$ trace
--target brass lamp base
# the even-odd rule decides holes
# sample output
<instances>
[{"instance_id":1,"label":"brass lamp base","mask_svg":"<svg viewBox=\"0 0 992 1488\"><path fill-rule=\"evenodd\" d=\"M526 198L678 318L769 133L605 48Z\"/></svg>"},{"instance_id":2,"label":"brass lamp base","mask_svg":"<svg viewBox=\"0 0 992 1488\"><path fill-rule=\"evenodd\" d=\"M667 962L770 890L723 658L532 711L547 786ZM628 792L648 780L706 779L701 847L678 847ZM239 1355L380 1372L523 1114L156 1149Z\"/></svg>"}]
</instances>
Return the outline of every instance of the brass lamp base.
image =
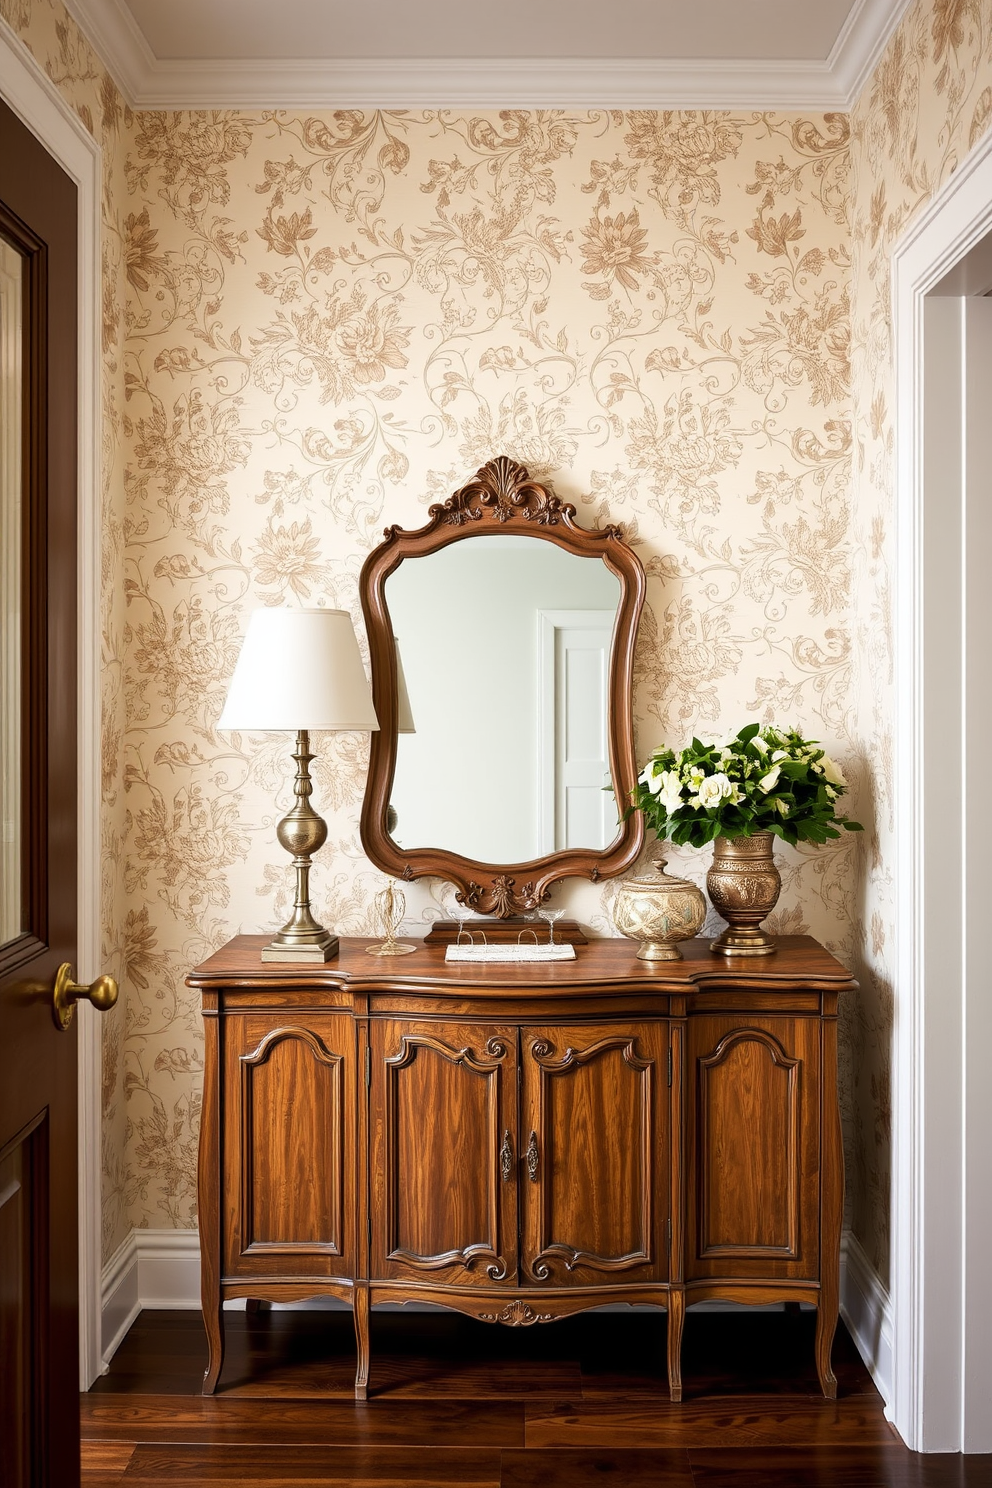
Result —
<instances>
[{"instance_id":1,"label":"brass lamp base","mask_svg":"<svg viewBox=\"0 0 992 1488\"><path fill-rule=\"evenodd\" d=\"M296 880L296 892L292 916L275 937L261 952L262 962L302 963L317 964L326 962L338 953L339 938L319 924L312 914L309 890L309 875L312 856L326 841L326 825L310 804L312 786L308 766L314 757L309 750L309 732L300 730L298 734L296 748L293 757L298 766L294 784L295 806L278 824L277 835L281 846L292 854Z\"/></svg>"},{"instance_id":2,"label":"brass lamp base","mask_svg":"<svg viewBox=\"0 0 992 1488\"><path fill-rule=\"evenodd\" d=\"M337 955L339 948L339 938L324 931L324 939L319 942L301 945L283 942L277 937L261 950L260 959L264 962L305 963L325 963Z\"/></svg>"}]
</instances>

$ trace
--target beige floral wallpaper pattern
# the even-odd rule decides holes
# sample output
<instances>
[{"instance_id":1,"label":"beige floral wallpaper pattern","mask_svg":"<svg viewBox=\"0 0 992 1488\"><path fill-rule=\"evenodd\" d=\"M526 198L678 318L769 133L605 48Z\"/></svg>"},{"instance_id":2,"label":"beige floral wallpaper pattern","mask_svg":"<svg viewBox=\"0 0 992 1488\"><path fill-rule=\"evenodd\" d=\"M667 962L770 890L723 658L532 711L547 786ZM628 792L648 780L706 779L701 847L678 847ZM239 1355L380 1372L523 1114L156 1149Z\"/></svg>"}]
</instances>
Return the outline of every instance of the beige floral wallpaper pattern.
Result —
<instances>
[{"instance_id":1,"label":"beige floral wallpaper pattern","mask_svg":"<svg viewBox=\"0 0 992 1488\"><path fill-rule=\"evenodd\" d=\"M992 10L985 0L918 0L902 21L852 113L852 392L855 410L852 475L852 653L855 659L850 702L866 805L876 824L857 895L856 935L863 947L857 1015L849 1024L852 1077L850 1127L854 1140L847 1167L853 1226L883 1278L888 1277L888 1224L890 1117L890 1054L894 991L894 831L897 806L892 791L894 709L891 599L894 577L894 482L896 441L891 323L891 253L901 234L977 142L992 121Z\"/></svg>"},{"instance_id":2,"label":"beige floral wallpaper pattern","mask_svg":"<svg viewBox=\"0 0 992 1488\"><path fill-rule=\"evenodd\" d=\"M385 524L419 525L427 507L493 454L508 452L575 502L586 522L622 521L650 576L637 662L638 751L755 717L799 723L846 763L868 842L785 854L779 929L814 932L860 971L863 993L844 1010L844 1105L852 1222L876 1266L886 1273L891 916L891 407L886 274L888 248L992 114L989 19L979 0L922 0L901 25L850 125L845 115L648 111L130 113L56 0L0 0L0 13L25 39L104 145L104 912L107 955L123 977L125 1004L105 1032L105 1246L108 1256L132 1226L193 1227L201 1046L197 1006L182 984L188 967L237 931L270 927L288 908L289 878L272 830L287 797L287 741L219 735L214 727L248 613L256 604L328 603L358 612L357 573ZM344 932L362 933L380 877L363 856L356 828L368 747L360 735L321 739L316 789L331 829L315 880L319 910ZM603 934L614 885L565 884L560 901ZM445 886L422 882L407 894L415 920L439 912ZM686 867L701 878L705 857L687 853Z\"/></svg>"},{"instance_id":3,"label":"beige floral wallpaper pattern","mask_svg":"<svg viewBox=\"0 0 992 1488\"><path fill-rule=\"evenodd\" d=\"M188 1225L195 1219L194 1162L200 1065L197 1007L181 983L187 967L238 929L265 926L286 913L290 878L272 839L276 800L287 802L287 740L220 737L214 728L247 614L255 604L330 603L358 612L356 575L386 523L421 524L426 507L495 453L507 452L577 502L587 521L622 520L651 575L638 667L639 748L755 715L795 718L850 756L849 551L849 157L846 119L755 114L358 112L139 114L129 140L119 226L128 282L123 429L130 455L126 478L124 832L119 861L128 906L121 947L129 975L129 1019L122 1060L129 1135L120 1204L136 1223ZM343 931L362 932L380 877L362 857L356 829L366 761L365 740L326 738L320 750L317 788L331 826L316 885L320 909ZM853 954L851 884L857 847L790 857L787 870L791 916ZM611 888L565 887L562 898L603 931ZM414 918L437 912L440 887L420 884L407 895Z\"/></svg>"}]
</instances>

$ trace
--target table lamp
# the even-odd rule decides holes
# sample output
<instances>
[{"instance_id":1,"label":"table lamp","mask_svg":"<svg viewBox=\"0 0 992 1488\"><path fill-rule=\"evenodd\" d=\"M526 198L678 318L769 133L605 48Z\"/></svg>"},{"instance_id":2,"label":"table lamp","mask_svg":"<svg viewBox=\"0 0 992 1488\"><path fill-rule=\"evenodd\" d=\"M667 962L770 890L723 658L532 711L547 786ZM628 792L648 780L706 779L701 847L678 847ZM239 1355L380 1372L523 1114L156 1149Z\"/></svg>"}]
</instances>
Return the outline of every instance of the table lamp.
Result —
<instances>
[{"instance_id":1,"label":"table lamp","mask_svg":"<svg viewBox=\"0 0 992 1488\"><path fill-rule=\"evenodd\" d=\"M311 910L309 887L311 857L326 842L327 826L311 805L309 730L377 731L378 725L351 618L346 610L267 608L253 611L217 729L226 730L296 732L294 808L278 823L278 842L292 855L297 881L293 917L261 952L263 962L324 962L337 953L339 939L316 921Z\"/></svg>"}]
</instances>

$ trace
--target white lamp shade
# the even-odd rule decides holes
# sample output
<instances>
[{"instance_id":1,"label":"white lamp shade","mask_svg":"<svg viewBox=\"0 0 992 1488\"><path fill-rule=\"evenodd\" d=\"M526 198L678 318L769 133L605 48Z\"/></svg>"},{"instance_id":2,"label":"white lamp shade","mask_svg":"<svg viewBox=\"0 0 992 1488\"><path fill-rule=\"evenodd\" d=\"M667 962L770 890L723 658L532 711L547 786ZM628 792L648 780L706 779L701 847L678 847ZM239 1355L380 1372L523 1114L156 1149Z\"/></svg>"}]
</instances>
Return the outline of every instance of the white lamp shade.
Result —
<instances>
[{"instance_id":1,"label":"white lamp shade","mask_svg":"<svg viewBox=\"0 0 992 1488\"><path fill-rule=\"evenodd\" d=\"M225 730L378 730L378 725L352 622L346 610L263 608L253 611L217 728Z\"/></svg>"}]
</instances>

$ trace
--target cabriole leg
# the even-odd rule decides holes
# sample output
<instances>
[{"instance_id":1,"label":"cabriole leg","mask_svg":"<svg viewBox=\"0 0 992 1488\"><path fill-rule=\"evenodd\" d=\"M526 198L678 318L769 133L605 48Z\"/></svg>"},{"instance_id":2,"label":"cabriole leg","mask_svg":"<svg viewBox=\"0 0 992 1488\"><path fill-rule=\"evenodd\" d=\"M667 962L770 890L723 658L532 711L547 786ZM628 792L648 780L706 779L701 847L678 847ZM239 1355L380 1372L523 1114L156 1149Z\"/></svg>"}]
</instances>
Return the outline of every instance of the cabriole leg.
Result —
<instances>
[{"instance_id":1,"label":"cabriole leg","mask_svg":"<svg viewBox=\"0 0 992 1488\"><path fill-rule=\"evenodd\" d=\"M667 1323L667 1363L670 1397L673 1403L680 1403L682 1396L681 1359L682 1336L685 1312L685 1296L681 1289L671 1288L668 1298Z\"/></svg>"},{"instance_id":2,"label":"cabriole leg","mask_svg":"<svg viewBox=\"0 0 992 1488\"><path fill-rule=\"evenodd\" d=\"M370 1301L368 1285L356 1284L354 1291L353 1308L357 1355L357 1364L355 1382L355 1399L366 1400L370 1362Z\"/></svg>"},{"instance_id":3,"label":"cabriole leg","mask_svg":"<svg viewBox=\"0 0 992 1488\"><path fill-rule=\"evenodd\" d=\"M222 1299L218 1297L215 1303L203 1307L203 1316L208 1348L208 1364L203 1378L202 1393L207 1396L214 1393L223 1365L225 1346L225 1334Z\"/></svg>"},{"instance_id":4,"label":"cabriole leg","mask_svg":"<svg viewBox=\"0 0 992 1488\"><path fill-rule=\"evenodd\" d=\"M817 1311L817 1319L815 1341L815 1354L818 1377L824 1397L830 1400L837 1399L837 1381L831 1365L832 1346L838 1318L838 1308L824 1305L825 1299L821 1296Z\"/></svg>"}]
</instances>

